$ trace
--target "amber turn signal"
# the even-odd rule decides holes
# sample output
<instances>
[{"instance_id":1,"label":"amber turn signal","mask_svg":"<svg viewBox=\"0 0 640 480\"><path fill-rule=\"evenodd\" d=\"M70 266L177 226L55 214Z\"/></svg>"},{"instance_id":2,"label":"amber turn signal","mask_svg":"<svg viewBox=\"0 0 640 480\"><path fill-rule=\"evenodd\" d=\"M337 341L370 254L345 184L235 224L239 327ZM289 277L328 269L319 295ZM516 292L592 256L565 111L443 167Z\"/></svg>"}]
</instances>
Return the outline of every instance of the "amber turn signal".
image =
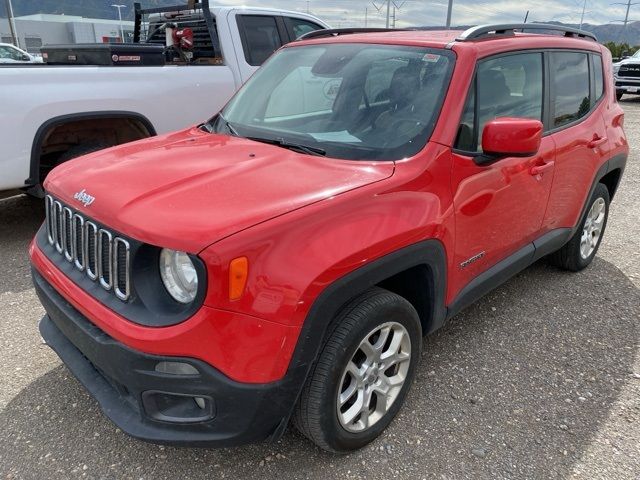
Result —
<instances>
[{"instance_id":1,"label":"amber turn signal","mask_svg":"<svg viewBox=\"0 0 640 480\"><path fill-rule=\"evenodd\" d=\"M229 267L229 298L231 301L238 300L242 295L245 288L248 275L248 259L245 257L239 257L232 260Z\"/></svg>"}]
</instances>

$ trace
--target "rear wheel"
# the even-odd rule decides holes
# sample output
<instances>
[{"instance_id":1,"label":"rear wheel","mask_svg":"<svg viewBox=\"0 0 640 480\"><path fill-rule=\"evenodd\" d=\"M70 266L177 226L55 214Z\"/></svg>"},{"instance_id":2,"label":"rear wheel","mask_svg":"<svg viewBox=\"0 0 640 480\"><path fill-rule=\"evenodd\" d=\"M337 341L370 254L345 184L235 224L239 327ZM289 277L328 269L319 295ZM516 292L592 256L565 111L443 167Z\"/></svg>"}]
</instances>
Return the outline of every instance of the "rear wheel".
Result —
<instances>
[{"instance_id":1,"label":"rear wheel","mask_svg":"<svg viewBox=\"0 0 640 480\"><path fill-rule=\"evenodd\" d=\"M599 183L594 190L579 228L566 245L550 256L551 262L562 268L573 271L578 271L583 269L591 263L596 254L602 240L608 217L610 198L608 190L605 185Z\"/></svg>"},{"instance_id":2,"label":"rear wheel","mask_svg":"<svg viewBox=\"0 0 640 480\"><path fill-rule=\"evenodd\" d=\"M363 447L377 437L389 425L400 409L413 380L421 349L421 327L418 314L410 303L400 296L376 287L355 299L336 318L334 329L325 344L304 388L293 419L295 425L305 436L325 450L344 453Z\"/></svg>"}]
</instances>

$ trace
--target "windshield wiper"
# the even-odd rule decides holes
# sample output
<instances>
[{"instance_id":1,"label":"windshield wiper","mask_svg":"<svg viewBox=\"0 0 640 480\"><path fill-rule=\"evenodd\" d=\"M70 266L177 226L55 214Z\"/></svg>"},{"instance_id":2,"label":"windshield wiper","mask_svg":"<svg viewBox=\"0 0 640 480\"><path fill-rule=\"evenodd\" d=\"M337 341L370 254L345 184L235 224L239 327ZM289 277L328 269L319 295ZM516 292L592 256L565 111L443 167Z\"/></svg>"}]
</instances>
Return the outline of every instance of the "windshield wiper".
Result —
<instances>
[{"instance_id":1,"label":"windshield wiper","mask_svg":"<svg viewBox=\"0 0 640 480\"><path fill-rule=\"evenodd\" d=\"M306 154L318 156L326 156L326 151L320 148L292 142L288 142L281 138L277 139L266 138L260 137L246 137L247 139L255 141L269 144L274 145L291 150L300 152Z\"/></svg>"},{"instance_id":2,"label":"windshield wiper","mask_svg":"<svg viewBox=\"0 0 640 480\"><path fill-rule=\"evenodd\" d=\"M219 114L215 117L217 121L219 119L231 135L238 137L240 136L234 126L228 121L224 117L220 112ZM199 128L203 128L209 133L214 133L213 122L209 121L202 124Z\"/></svg>"}]
</instances>

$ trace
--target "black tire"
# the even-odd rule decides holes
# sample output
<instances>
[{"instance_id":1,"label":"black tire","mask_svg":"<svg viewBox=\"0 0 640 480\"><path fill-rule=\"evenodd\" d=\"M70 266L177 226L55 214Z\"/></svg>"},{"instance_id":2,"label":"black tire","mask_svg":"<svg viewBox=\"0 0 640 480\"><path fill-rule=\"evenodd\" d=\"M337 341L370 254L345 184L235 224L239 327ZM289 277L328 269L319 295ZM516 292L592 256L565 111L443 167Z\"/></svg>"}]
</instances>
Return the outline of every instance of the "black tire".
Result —
<instances>
[{"instance_id":1,"label":"black tire","mask_svg":"<svg viewBox=\"0 0 640 480\"><path fill-rule=\"evenodd\" d=\"M322 449L336 453L345 453L363 447L379 436L395 417L402 406L415 376L416 368L420 358L422 333L419 317L412 305L405 298L380 288L374 288L357 297L344 307L331 324L332 329L322 349L317 362L312 368L293 416L293 422L299 431ZM378 326L391 321L398 323L406 329L410 343L409 367L400 391L385 414L369 427L360 432L351 432L341 425L338 415L337 399L346 367L358 350L361 342Z\"/></svg>"},{"instance_id":2,"label":"black tire","mask_svg":"<svg viewBox=\"0 0 640 480\"><path fill-rule=\"evenodd\" d=\"M609 212L610 198L609 192L606 186L602 183L598 183L588 203L578 229L568 243L549 257L551 263L559 267L567 270L576 272L585 268L591 263L597 252L605 232ZM588 257L584 258L581 253L580 247L584 226L591 208L598 199L604 200L604 222L596 246Z\"/></svg>"},{"instance_id":3,"label":"black tire","mask_svg":"<svg viewBox=\"0 0 640 480\"><path fill-rule=\"evenodd\" d=\"M57 160L57 164L59 164L78 157L104 149L110 146L104 143L92 142L87 143L82 143L74 146L69 149L59 156Z\"/></svg>"},{"instance_id":4,"label":"black tire","mask_svg":"<svg viewBox=\"0 0 640 480\"><path fill-rule=\"evenodd\" d=\"M621 100L624 94L624 92L620 91L616 91L616 98L618 101Z\"/></svg>"}]
</instances>

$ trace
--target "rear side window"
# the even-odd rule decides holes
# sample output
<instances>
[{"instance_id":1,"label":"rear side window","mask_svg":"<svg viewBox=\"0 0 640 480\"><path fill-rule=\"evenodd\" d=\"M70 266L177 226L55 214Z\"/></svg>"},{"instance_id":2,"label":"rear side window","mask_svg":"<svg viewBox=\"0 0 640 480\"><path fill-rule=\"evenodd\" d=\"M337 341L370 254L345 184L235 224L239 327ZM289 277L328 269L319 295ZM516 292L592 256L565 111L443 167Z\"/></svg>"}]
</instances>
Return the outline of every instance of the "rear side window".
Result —
<instances>
[{"instance_id":1,"label":"rear side window","mask_svg":"<svg viewBox=\"0 0 640 480\"><path fill-rule=\"evenodd\" d=\"M553 86L552 91L553 114L552 124L553 128L557 128L578 120L588 114L591 106L590 95L588 54L572 52L551 52L550 57L550 68Z\"/></svg>"},{"instance_id":2,"label":"rear side window","mask_svg":"<svg viewBox=\"0 0 640 480\"><path fill-rule=\"evenodd\" d=\"M323 29L323 27L313 22L297 18L291 17L284 17L285 23L289 32L291 39L294 40L307 33L318 30Z\"/></svg>"},{"instance_id":3,"label":"rear side window","mask_svg":"<svg viewBox=\"0 0 640 480\"><path fill-rule=\"evenodd\" d=\"M594 77L594 83L595 99L596 101L601 98L604 92L604 76L602 58L600 55L593 55Z\"/></svg>"},{"instance_id":4,"label":"rear side window","mask_svg":"<svg viewBox=\"0 0 640 480\"><path fill-rule=\"evenodd\" d=\"M277 49L283 44L275 17L271 16L253 15L243 15L239 17L239 26L241 29L243 47L246 61L249 65L256 66L260 66Z\"/></svg>"},{"instance_id":5,"label":"rear side window","mask_svg":"<svg viewBox=\"0 0 640 480\"><path fill-rule=\"evenodd\" d=\"M480 151L482 134L483 129L487 122L500 117L515 117L541 120L543 103L543 69L541 52L503 56L483 61L478 64L475 80L467 99L458 133L455 148L465 151Z\"/></svg>"}]
</instances>

